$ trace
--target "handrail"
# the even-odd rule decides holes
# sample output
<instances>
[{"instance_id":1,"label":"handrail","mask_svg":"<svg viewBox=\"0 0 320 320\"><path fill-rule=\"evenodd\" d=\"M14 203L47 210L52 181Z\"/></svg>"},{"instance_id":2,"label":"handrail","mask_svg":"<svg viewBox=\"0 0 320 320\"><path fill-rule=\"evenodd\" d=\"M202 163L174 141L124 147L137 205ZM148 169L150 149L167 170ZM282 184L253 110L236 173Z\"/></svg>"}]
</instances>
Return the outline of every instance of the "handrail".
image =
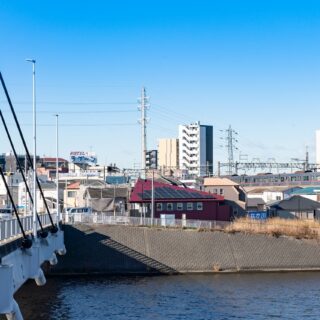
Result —
<instances>
[{"instance_id":1,"label":"handrail","mask_svg":"<svg viewBox=\"0 0 320 320\"><path fill-rule=\"evenodd\" d=\"M8 219L0 220L0 244L2 244L2 242L9 241L22 236L22 235L21 231L19 227L18 220L15 218L11 219ZM27 234L32 232L33 230L33 218L32 214L27 216L21 216L20 219L22 225L24 230ZM48 214L40 214L39 217L43 226L43 227L47 227L51 225L51 222ZM55 217L55 213L50 214ZM39 226L37 230L40 230Z\"/></svg>"}]
</instances>

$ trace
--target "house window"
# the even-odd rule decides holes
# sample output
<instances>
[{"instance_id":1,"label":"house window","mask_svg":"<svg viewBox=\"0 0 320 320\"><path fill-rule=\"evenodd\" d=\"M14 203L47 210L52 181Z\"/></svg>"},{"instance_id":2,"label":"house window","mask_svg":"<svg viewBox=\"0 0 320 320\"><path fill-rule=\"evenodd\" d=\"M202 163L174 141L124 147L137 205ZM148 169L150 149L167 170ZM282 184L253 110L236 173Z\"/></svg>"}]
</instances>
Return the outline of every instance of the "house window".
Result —
<instances>
[{"instance_id":1,"label":"house window","mask_svg":"<svg viewBox=\"0 0 320 320\"><path fill-rule=\"evenodd\" d=\"M177 203L177 210L181 211L182 209L183 211L183 203Z\"/></svg>"},{"instance_id":2,"label":"house window","mask_svg":"<svg viewBox=\"0 0 320 320\"><path fill-rule=\"evenodd\" d=\"M220 195L224 195L224 189L220 189Z\"/></svg>"},{"instance_id":3,"label":"house window","mask_svg":"<svg viewBox=\"0 0 320 320\"><path fill-rule=\"evenodd\" d=\"M192 202L188 202L187 205L187 210L191 211L192 209L193 211L193 203Z\"/></svg>"},{"instance_id":4,"label":"house window","mask_svg":"<svg viewBox=\"0 0 320 320\"><path fill-rule=\"evenodd\" d=\"M167 203L167 209L168 211L172 211L173 209L173 203Z\"/></svg>"},{"instance_id":5,"label":"house window","mask_svg":"<svg viewBox=\"0 0 320 320\"><path fill-rule=\"evenodd\" d=\"M197 202L197 209L198 211L202 211L203 209L203 203L201 202Z\"/></svg>"},{"instance_id":6,"label":"house window","mask_svg":"<svg viewBox=\"0 0 320 320\"><path fill-rule=\"evenodd\" d=\"M162 203L157 203L156 206L157 211L162 211L163 210L163 206Z\"/></svg>"},{"instance_id":7,"label":"house window","mask_svg":"<svg viewBox=\"0 0 320 320\"><path fill-rule=\"evenodd\" d=\"M69 191L68 190L67 195L68 198L72 198L76 197L76 191Z\"/></svg>"}]
</instances>

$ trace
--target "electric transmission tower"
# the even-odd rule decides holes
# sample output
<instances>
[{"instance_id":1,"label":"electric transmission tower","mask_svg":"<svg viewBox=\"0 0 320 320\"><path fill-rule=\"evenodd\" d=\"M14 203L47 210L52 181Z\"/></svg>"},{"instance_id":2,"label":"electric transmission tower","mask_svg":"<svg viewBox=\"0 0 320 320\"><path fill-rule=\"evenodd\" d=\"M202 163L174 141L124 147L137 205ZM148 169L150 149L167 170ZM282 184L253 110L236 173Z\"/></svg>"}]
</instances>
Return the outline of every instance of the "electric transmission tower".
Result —
<instances>
[{"instance_id":1,"label":"electric transmission tower","mask_svg":"<svg viewBox=\"0 0 320 320\"><path fill-rule=\"evenodd\" d=\"M141 120L140 118L139 122L141 125L141 158L141 174L142 178L145 178L146 170L146 163L147 143L147 122L148 124L147 111L150 107L149 103L149 99L146 95L146 91L145 87L143 87L141 93L141 98L137 101L139 101L140 105L138 108L139 111L141 111Z\"/></svg>"},{"instance_id":2,"label":"electric transmission tower","mask_svg":"<svg viewBox=\"0 0 320 320\"><path fill-rule=\"evenodd\" d=\"M237 145L238 141L236 138L236 137L238 134L239 133L232 129L231 125L229 125L229 128L225 130L219 130L225 133L225 137L220 138L226 141L226 143L225 147L227 148L228 152L228 169L227 173L228 175L232 175L233 174L234 162L234 150L238 150L238 149Z\"/></svg>"}]
</instances>

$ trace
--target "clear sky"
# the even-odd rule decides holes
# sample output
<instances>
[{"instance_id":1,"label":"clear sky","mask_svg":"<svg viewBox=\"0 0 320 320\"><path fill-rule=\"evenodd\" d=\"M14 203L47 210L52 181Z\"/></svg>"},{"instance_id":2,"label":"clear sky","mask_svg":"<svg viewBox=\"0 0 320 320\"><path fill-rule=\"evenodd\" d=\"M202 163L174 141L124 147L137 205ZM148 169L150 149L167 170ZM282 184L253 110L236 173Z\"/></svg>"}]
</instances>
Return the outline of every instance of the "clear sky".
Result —
<instances>
[{"instance_id":1,"label":"clear sky","mask_svg":"<svg viewBox=\"0 0 320 320\"><path fill-rule=\"evenodd\" d=\"M140 161L140 128L137 122L139 116L137 102L142 86L146 86L151 105L148 128L148 148L156 148L158 138L178 136L178 124L199 121L204 124L213 124L215 132L214 161L226 160L226 149L221 148L220 131L231 125L239 134L239 148L242 154L248 154L248 159L257 158L264 160L274 158L279 161L288 161L292 158L304 158L305 145L309 146L311 160L314 161L315 130L320 127L320 1L273 0L247 1L234 0L214 1L166 1L25 1L1 0L0 5L0 70L3 74L30 147L32 146L32 80L31 65L24 60L31 57L37 59L38 150L40 155L55 156L55 112L60 114L61 156L68 158L70 151L95 151L101 164L116 163L122 167L131 167ZM14 133L13 122L1 90L0 95L1 106ZM1 127L0 153L10 149ZM17 143L18 151L22 152L21 144Z\"/></svg>"}]
</instances>

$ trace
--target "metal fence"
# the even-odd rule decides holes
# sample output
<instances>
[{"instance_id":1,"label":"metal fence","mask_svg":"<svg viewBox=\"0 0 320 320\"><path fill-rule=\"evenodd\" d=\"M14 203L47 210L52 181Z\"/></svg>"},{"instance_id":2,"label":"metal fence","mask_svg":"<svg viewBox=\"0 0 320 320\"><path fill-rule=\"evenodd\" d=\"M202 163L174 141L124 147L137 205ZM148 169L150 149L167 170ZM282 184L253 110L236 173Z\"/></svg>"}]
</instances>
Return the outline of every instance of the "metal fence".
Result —
<instances>
[{"instance_id":1,"label":"metal fence","mask_svg":"<svg viewBox=\"0 0 320 320\"><path fill-rule=\"evenodd\" d=\"M259 220L247 218L233 221L197 220L192 220L165 218L155 219L140 217L117 216L113 216L108 213L98 213L90 214L76 213L68 216L67 213L64 217L64 222L68 224L93 224L116 225L139 226L171 228L210 230L223 230L232 233L236 232L253 233L275 235L273 236L283 235L292 236L298 238L320 238L320 223L316 221L300 220L301 219L288 220L276 218L272 218L263 220Z\"/></svg>"},{"instance_id":2,"label":"metal fence","mask_svg":"<svg viewBox=\"0 0 320 320\"><path fill-rule=\"evenodd\" d=\"M154 219L150 218L138 217L116 216L110 216L110 214L99 213L91 214L76 213L71 215L65 214L64 219L65 223L70 224L79 224L83 223L90 224L96 224L119 225L138 226L169 227L176 228L215 229L224 228L229 225L231 222L207 220L195 220L160 218Z\"/></svg>"},{"instance_id":3,"label":"metal fence","mask_svg":"<svg viewBox=\"0 0 320 320\"><path fill-rule=\"evenodd\" d=\"M22 236L21 230L19 225L17 219L8 219L4 220L0 220L0 242L9 241L14 239L14 238ZM33 228L33 218L32 214L27 216L21 217L20 218L24 230L27 234L28 233L32 232ZM47 227L51 224L50 219L48 214L42 214L44 215L39 215L41 223L42 223L43 227ZM56 214L51 214L53 221L56 221ZM38 231L40 229L39 225L38 227Z\"/></svg>"}]
</instances>

